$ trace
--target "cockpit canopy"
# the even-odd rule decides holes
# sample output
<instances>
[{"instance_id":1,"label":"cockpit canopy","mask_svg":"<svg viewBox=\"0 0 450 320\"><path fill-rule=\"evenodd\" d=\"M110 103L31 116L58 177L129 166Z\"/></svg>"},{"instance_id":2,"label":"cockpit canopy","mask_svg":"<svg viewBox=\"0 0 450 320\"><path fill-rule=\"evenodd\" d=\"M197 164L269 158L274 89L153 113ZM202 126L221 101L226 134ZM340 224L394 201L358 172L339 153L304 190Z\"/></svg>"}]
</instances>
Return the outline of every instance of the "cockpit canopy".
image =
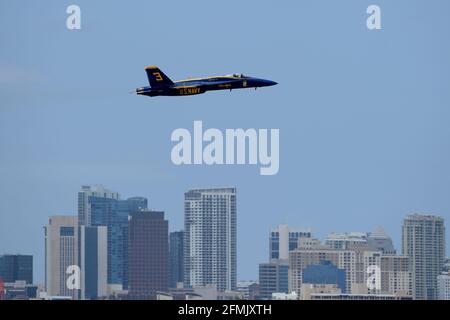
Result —
<instances>
[{"instance_id":1,"label":"cockpit canopy","mask_svg":"<svg viewBox=\"0 0 450 320\"><path fill-rule=\"evenodd\" d=\"M242 78L246 77L242 74L236 73L233 74L228 76L230 76L236 78Z\"/></svg>"}]
</instances>

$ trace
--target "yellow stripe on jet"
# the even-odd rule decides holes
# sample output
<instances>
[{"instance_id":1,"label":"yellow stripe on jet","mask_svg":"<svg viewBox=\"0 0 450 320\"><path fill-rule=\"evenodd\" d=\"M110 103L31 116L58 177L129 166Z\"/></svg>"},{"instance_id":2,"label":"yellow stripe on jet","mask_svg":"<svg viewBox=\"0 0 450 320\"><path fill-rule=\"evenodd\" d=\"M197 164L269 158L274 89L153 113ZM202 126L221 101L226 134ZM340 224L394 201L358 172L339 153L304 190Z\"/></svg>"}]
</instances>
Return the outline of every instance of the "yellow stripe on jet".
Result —
<instances>
[{"instance_id":1,"label":"yellow stripe on jet","mask_svg":"<svg viewBox=\"0 0 450 320\"><path fill-rule=\"evenodd\" d=\"M199 86L177 86L176 89L182 88L180 89L189 88L196 88Z\"/></svg>"},{"instance_id":2,"label":"yellow stripe on jet","mask_svg":"<svg viewBox=\"0 0 450 320\"><path fill-rule=\"evenodd\" d=\"M156 66L147 66L146 65L145 70L152 69L158 69L158 67Z\"/></svg>"}]
</instances>

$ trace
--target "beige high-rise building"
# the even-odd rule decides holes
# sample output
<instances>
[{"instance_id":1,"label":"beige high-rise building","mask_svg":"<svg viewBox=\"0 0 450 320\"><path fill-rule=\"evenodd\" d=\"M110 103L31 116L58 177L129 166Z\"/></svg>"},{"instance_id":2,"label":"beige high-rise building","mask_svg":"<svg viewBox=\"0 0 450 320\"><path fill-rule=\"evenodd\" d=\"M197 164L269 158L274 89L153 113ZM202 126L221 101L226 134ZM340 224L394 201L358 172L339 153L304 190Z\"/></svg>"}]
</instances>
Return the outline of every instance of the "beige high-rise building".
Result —
<instances>
[{"instance_id":1,"label":"beige high-rise building","mask_svg":"<svg viewBox=\"0 0 450 320\"><path fill-rule=\"evenodd\" d=\"M381 293L388 294L390 293L400 295L406 297L414 297L414 279L409 264L409 259L407 256L395 255L382 255L380 260L381 274Z\"/></svg>"},{"instance_id":2,"label":"beige high-rise building","mask_svg":"<svg viewBox=\"0 0 450 320\"><path fill-rule=\"evenodd\" d=\"M298 249L291 251L289 255L289 271L288 275L289 283L289 293L294 291L301 297L301 290L303 282L303 272L305 268L311 265L319 265L325 261L329 262L337 268L345 270L345 292L351 292L352 286L355 282L355 262L356 256L354 251L346 250L337 250L325 248L316 248L306 249L298 248Z\"/></svg>"},{"instance_id":3,"label":"beige high-rise building","mask_svg":"<svg viewBox=\"0 0 450 320\"><path fill-rule=\"evenodd\" d=\"M409 257L409 264L414 276L415 299L437 299L437 278L443 269L445 257L445 232L444 219L438 216L413 214L408 216L404 219L402 229L402 254Z\"/></svg>"},{"instance_id":4,"label":"beige high-rise building","mask_svg":"<svg viewBox=\"0 0 450 320\"><path fill-rule=\"evenodd\" d=\"M50 216L48 225L44 227L45 235L45 271L46 291L48 296L58 296L71 297L76 300L79 295L79 290L74 290L67 287L67 280L70 275L66 273L69 266L74 266L78 265L78 231L77 233L78 220L76 216Z\"/></svg>"},{"instance_id":5,"label":"beige high-rise building","mask_svg":"<svg viewBox=\"0 0 450 320\"><path fill-rule=\"evenodd\" d=\"M325 275L327 271L319 265L326 263L345 271L345 287L341 284L342 293L353 294L388 294L399 295L409 297L413 297L413 277L408 262L408 257L392 255L385 255L380 251L375 251L367 246L355 245L350 246L345 250L332 248L322 245L316 240L311 239L309 240L302 239L299 243L299 247L290 253L289 268L289 292L295 291L301 296L306 295L301 290L308 287L303 284L326 285L335 285L336 282L327 283L322 281L329 280L335 281L332 277ZM306 269L315 268L315 282L303 282L311 278L304 273ZM340 272L335 270L336 274Z\"/></svg>"},{"instance_id":6,"label":"beige high-rise building","mask_svg":"<svg viewBox=\"0 0 450 320\"><path fill-rule=\"evenodd\" d=\"M367 246L367 244L357 244L349 246L349 250L353 251L355 254L355 276L354 281L352 284L351 293L356 294L371 294L380 293L381 288L373 283L373 286L368 286L367 283L369 277L371 273L375 272L376 269L371 269L370 273L368 268L380 268L380 258L382 254L380 251L375 251Z\"/></svg>"}]
</instances>

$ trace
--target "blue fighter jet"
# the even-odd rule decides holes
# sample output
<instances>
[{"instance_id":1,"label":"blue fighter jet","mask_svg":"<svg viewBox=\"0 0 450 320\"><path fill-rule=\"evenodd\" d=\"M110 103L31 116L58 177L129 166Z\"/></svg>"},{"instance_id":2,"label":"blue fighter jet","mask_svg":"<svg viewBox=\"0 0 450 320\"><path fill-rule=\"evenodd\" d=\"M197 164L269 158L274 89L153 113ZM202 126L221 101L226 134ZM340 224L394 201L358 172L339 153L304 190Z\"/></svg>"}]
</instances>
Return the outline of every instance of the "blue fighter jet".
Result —
<instances>
[{"instance_id":1,"label":"blue fighter jet","mask_svg":"<svg viewBox=\"0 0 450 320\"><path fill-rule=\"evenodd\" d=\"M273 81L245 76L241 74L236 74L221 76L216 76L200 78L193 78L175 81L170 80L157 66L149 66L145 68L150 85L151 86L141 87L136 89L136 94L153 97L156 96L176 96L193 95L205 93L206 91L219 90L227 90L249 88L254 88L277 85L277 83Z\"/></svg>"}]
</instances>

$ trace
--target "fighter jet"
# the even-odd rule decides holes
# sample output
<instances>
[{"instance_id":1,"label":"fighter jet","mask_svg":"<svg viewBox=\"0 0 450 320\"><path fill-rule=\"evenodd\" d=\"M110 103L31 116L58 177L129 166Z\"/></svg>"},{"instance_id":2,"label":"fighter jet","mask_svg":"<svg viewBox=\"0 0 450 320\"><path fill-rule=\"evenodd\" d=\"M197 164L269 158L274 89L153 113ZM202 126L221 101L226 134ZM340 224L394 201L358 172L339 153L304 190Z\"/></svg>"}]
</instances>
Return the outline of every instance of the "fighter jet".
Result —
<instances>
[{"instance_id":1,"label":"fighter jet","mask_svg":"<svg viewBox=\"0 0 450 320\"><path fill-rule=\"evenodd\" d=\"M218 90L227 90L249 88L256 88L276 85L277 83L273 81L245 76L242 74L236 74L221 76L215 76L199 78L193 78L175 81L170 80L157 66L147 66L145 68L150 86L142 87L136 89L136 94L153 97L156 96L180 96L201 94L207 91Z\"/></svg>"}]
</instances>

